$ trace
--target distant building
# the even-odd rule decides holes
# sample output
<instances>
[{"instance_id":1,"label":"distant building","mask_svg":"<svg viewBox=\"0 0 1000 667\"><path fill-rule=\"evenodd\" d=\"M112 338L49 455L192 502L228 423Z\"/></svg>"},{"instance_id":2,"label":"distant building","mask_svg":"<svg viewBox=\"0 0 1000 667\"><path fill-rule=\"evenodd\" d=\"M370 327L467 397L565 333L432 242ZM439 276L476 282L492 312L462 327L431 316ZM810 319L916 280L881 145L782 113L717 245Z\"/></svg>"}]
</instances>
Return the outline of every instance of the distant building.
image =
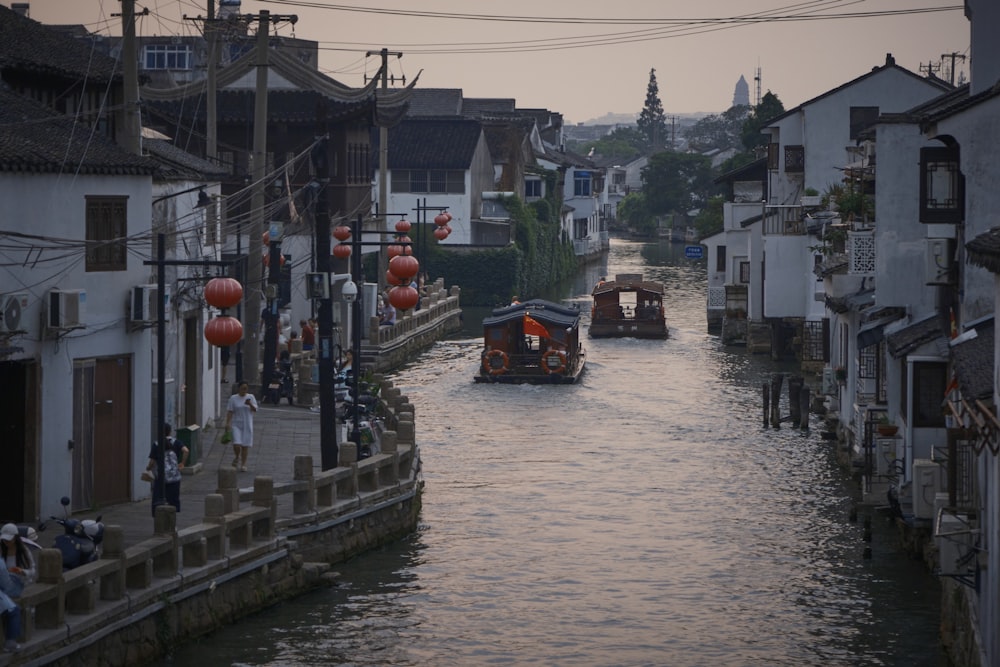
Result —
<instances>
[{"instance_id":1,"label":"distant building","mask_svg":"<svg viewBox=\"0 0 1000 667\"><path fill-rule=\"evenodd\" d=\"M750 106L749 91L749 86L742 74L735 86L732 106Z\"/></svg>"}]
</instances>

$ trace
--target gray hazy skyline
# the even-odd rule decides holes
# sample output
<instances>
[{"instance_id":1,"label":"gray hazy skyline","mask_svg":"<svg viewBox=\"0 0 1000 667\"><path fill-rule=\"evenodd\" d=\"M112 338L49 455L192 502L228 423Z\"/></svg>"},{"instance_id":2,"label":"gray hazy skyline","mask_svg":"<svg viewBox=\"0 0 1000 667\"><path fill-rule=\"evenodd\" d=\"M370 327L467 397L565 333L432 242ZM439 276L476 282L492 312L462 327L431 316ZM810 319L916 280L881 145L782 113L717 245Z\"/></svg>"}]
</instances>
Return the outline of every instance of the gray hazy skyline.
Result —
<instances>
[{"instance_id":1,"label":"gray hazy skyline","mask_svg":"<svg viewBox=\"0 0 1000 667\"><path fill-rule=\"evenodd\" d=\"M615 3L593 0L506 1L500 4L462 0L374 0L366 3L336 4L328 0L243 1L243 14L266 9L275 14L297 14L298 23L278 25L278 34L320 42L320 70L348 85L359 86L378 69L378 59L364 54L384 47L405 54L391 61L391 73L410 82L420 71L419 88L461 88L467 97L515 98L519 107L542 107L562 113L569 123L581 122L611 113L636 114L643 108L650 69L655 67L661 101L667 114L720 113L731 105L735 84L742 75L749 84L751 104L756 99L758 67L761 92L773 91L789 109L880 66L891 52L897 64L918 74L931 62L935 68L946 54L967 55L970 31L961 4L919 0L817 0L804 2L752 0L634 0ZM121 35L119 0L30 0L30 17L45 24L83 24L93 32ZM207 15L207 0L147 0L136 8L148 7L151 15L140 18L138 35L196 34L199 23L182 18ZM925 10L921 13L859 18L821 18L826 15ZM968 62L955 58L957 72L968 72ZM951 58L937 74L948 80Z\"/></svg>"}]
</instances>

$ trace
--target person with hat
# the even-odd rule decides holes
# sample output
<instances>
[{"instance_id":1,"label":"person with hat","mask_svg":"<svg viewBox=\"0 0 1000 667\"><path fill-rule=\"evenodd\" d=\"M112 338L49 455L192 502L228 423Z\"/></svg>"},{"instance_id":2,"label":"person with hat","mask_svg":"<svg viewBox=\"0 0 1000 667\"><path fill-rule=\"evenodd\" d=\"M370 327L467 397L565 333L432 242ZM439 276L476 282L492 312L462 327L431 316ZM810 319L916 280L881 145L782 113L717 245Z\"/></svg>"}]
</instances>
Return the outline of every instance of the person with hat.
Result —
<instances>
[{"instance_id":1,"label":"person with hat","mask_svg":"<svg viewBox=\"0 0 1000 667\"><path fill-rule=\"evenodd\" d=\"M13 600L21 596L24 585L24 580L11 574L8 569L5 558L0 558L0 614L3 620L5 640L4 651L16 653L22 649L19 640L22 632L21 621L21 609ZM4 528L2 543L7 544L13 542L14 538L6 538L10 533L6 526L14 526L8 523ZM15 535L18 529L14 525Z\"/></svg>"},{"instance_id":2,"label":"person with hat","mask_svg":"<svg viewBox=\"0 0 1000 667\"><path fill-rule=\"evenodd\" d=\"M30 583L34 581L37 572L34 557L25 539L21 537L19 528L14 523L7 523L0 530L0 557L5 563L9 572L20 576L24 578L25 583Z\"/></svg>"}]
</instances>

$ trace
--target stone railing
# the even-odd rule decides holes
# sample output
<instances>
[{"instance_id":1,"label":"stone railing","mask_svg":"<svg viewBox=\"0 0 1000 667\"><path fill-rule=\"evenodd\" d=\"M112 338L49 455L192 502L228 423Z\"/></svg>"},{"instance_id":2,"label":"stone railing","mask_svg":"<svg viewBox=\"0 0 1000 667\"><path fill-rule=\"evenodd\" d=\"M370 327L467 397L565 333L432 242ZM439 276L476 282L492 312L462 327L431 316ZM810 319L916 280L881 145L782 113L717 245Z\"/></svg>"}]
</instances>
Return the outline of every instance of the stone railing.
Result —
<instances>
[{"instance_id":1,"label":"stone railing","mask_svg":"<svg viewBox=\"0 0 1000 667\"><path fill-rule=\"evenodd\" d=\"M428 291L428 295L421 298L421 309L408 311L392 326L380 326L377 316L370 319L367 344L388 345L397 340L411 338L415 332L436 322L439 318L460 310L459 298L461 289L457 286L453 286L447 291L443 286L443 280L439 279Z\"/></svg>"},{"instance_id":2,"label":"stone railing","mask_svg":"<svg viewBox=\"0 0 1000 667\"><path fill-rule=\"evenodd\" d=\"M106 525L100 560L63 572L61 551L43 548L37 555L38 576L17 601L22 610L24 651L18 659L57 659L154 614L169 605L196 595L214 592L215 587L269 565L284 562L293 555L313 557L312 562L331 561L344 554L372 546L382 537L370 525L354 530L354 520L388 509L398 514L400 504L417 497L422 486L411 403L388 380L382 383L382 408L387 428L381 435L381 452L358 461L354 442L340 443L338 468L316 473L312 456L295 456L291 481L277 482L270 476L256 476L252 489L240 490L235 468L219 468L217 492L206 496L201 523L178 530L173 505L157 506L152 537L127 547L124 530L118 525ZM382 521L386 533L408 527L405 518ZM349 548L329 543L349 540Z\"/></svg>"}]
</instances>

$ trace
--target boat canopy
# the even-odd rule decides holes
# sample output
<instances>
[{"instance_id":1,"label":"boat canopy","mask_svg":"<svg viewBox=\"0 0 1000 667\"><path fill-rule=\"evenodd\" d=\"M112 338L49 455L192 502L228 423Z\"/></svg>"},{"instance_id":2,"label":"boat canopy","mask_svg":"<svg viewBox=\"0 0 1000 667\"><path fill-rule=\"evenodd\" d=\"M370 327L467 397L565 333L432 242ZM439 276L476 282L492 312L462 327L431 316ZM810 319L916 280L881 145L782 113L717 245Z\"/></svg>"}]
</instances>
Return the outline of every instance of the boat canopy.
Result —
<instances>
[{"instance_id":1,"label":"boat canopy","mask_svg":"<svg viewBox=\"0 0 1000 667\"><path fill-rule=\"evenodd\" d=\"M492 315L483 319L483 328L488 328L505 325L523 319L525 315L544 325L554 326L563 329L574 328L578 326L580 318L580 312L578 308L573 308L539 299L534 299L529 301L495 309Z\"/></svg>"}]
</instances>

